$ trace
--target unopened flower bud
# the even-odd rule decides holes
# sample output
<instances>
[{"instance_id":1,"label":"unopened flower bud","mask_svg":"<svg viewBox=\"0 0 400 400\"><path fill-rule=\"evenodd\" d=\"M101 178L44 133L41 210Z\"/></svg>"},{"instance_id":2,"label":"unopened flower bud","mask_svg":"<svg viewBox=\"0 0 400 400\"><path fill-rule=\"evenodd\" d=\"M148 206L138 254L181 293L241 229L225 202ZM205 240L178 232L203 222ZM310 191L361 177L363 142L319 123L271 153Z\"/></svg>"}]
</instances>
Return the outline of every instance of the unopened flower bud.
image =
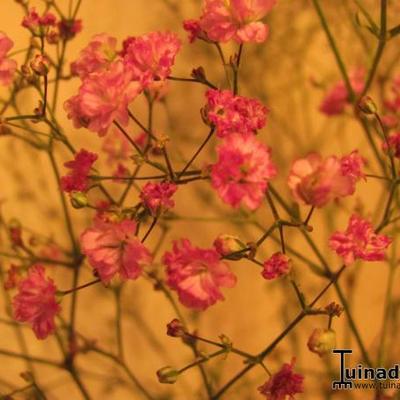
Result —
<instances>
[{"instance_id":1,"label":"unopened flower bud","mask_svg":"<svg viewBox=\"0 0 400 400\"><path fill-rule=\"evenodd\" d=\"M193 69L191 75L193 78L200 82L205 82L207 81L204 68L200 66L200 67Z\"/></svg>"},{"instance_id":2,"label":"unopened flower bud","mask_svg":"<svg viewBox=\"0 0 400 400\"><path fill-rule=\"evenodd\" d=\"M157 376L160 383L171 384L175 383L179 375L179 371L172 367L168 366L162 368L157 371Z\"/></svg>"},{"instance_id":3,"label":"unopened flower bud","mask_svg":"<svg viewBox=\"0 0 400 400\"><path fill-rule=\"evenodd\" d=\"M365 96L361 98L358 104L358 108L364 113L368 115L376 114L377 112L377 107L375 103L371 97L369 96Z\"/></svg>"},{"instance_id":4,"label":"unopened flower bud","mask_svg":"<svg viewBox=\"0 0 400 400\"><path fill-rule=\"evenodd\" d=\"M222 234L217 237L213 243L216 251L222 256L228 256L233 253L237 253L246 248L246 246L238 237L231 235L226 234ZM233 258L241 258L241 254L232 255Z\"/></svg>"},{"instance_id":5,"label":"unopened flower bud","mask_svg":"<svg viewBox=\"0 0 400 400\"><path fill-rule=\"evenodd\" d=\"M182 323L178 319L174 319L169 323L167 325L167 335L173 337L184 337L186 333L185 329Z\"/></svg>"},{"instance_id":6,"label":"unopened flower bud","mask_svg":"<svg viewBox=\"0 0 400 400\"><path fill-rule=\"evenodd\" d=\"M335 348L336 344L336 332L331 329L323 329L315 328L308 340L307 345L310 351L317 354L321 357L326 354L330 353Z\"/></svg>"},{"instance_id":7,"label":"unopened flower bud","mask_svg":"<svg viewBox=\"0 0 400 400\"><path fill-rule=\"evenodd\" d=\"M44 76L48 74L50 65L48 58L46 56L39 54L38 53L30 63L30 65L32 69L36 74L40 76Z\"/></svg>"},{"instance_id":8,"label":"unopened flower bud","mask_svg":"<svg viewBox=\"0 0 400 400\"><path fill-rule=\"evenodd\" d=\"M85 193L81 192L73 192L72 191L70 201L71 199L71 205L76 209L80 209L86 207L88 204L88 199Z\"/></svg>"}]
</instances>

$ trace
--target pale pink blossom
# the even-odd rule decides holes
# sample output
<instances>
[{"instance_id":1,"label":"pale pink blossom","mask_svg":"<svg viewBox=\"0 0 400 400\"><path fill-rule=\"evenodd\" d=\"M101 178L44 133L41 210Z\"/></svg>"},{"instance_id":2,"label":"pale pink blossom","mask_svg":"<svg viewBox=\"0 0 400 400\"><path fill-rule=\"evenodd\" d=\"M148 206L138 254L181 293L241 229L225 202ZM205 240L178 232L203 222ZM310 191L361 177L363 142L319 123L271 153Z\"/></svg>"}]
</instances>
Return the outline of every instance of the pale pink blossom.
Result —
<instances>
[{"instance_id":1,"label":"pale pink blossom","mask_svg":"<svg viewBox=\"0 0 400 400\"><path fill-rule=\"evenodd\" d=\"M322 102L319 109L323 113L329 116L333 116L338 115L343 113L346 107L346 106L350 104L350 98L345 82L342 80L330 89L325 97ZM365 82L365 71L362 69L357 69L351 73L349 77L351 86L355 94L356 95L360 95L363 90Z\"/></svg>"},{"instance_id":2,"label":"pale pink blossom","mask_svg":"<svg viewBox=\"0 0 400 400\"><path fill-rule=\"evenodd\" d=\"M82 148L78 153L75 154L74 160L69 161L64 164L66 168L70 169L69 173L65 176L61 177L61 186L62 190L66 192L79 191L86 191L88 187L89 183L89 174L93 164L98 158L97 154L89 152Z\"/></svg>"},{"instance_id":3,"label":"pale pink blossom","mask_svg":"<svg viewBox=\"0 0 400 400\"><path fill-rule=\"evenodd\" d=\"M392 239L384 235L375 233L373 226L369 221L357 215L353 214L350 219L346 231L342 232L338 231L332 234L329 240L329 245L343 260L346 265L352 264L355 260L360 259L367 261L379 261L384 260L386 248L391 244Z\"/></svg>"},{"instance_id":4,"label":"pale pink blossom","mask_svg":"<svg viewBox=\"0 0 400 400\"><path fill-rule=\"evenodd\" d=\"M304 376L293 371L295 362L294 357L290 364L285 363L278 372L272 375L262 386L258 388L259 392L266 397L266 400L279 400L294 399L295 395L304 391L303 383L304 379Z\"/></svg>"},{"instance_id":5,"label":"pale pink blossom","mask_svg":"<svg viewBox=\"0 0 400 400\"><path fill-rule=\"evenodd\" d=\"M118 274L122 280L132 279L136 279L142 274L142 268L152 262L152 257L148 249L144 246L136 235L136 231L137 225L135 221L125 219L119 222L107 221L99 219L95 220L93 227L86 230L80 235L80 242L82 251L88 258L89 263L103 282L107 284Z\"/></svg>"},{"instance_id":6,"label":"pale pink blossom","mask_svg":"<svg viewBox=\"0 0 400 400\"><path fill-rule=\"evenodd\" d=\"M276 167L272 161L269 147L260 142L254 135L231 134L225 138L222 144L218 146L217 150L218 154L218 162L212 166L211 177L212 185L217 191L220 197L227 203L234 207L239 207L242 203L252 210L259 207L265 195L268 185L268 181L275 177L277 173Z\"/></svg>"},{"instance_id":7,"label":"pale pink blossom","mask_svg":"<svg viewBox=\"0 0 400 400\"><path fill-rule=\"evenodd\" d=\"M173 248L171 252L166 252L163 257L163 262L166 266L167 279L167 283L172 289L177 291L181 303L187 307L200 310L204 310L218 301L224 299L220 289L222 287L232 288L236 283L236 276L231 272L228 264L220 259L220 256L215 249L203 249L193 246L190 241L186 239L173 242Z\"/></svg>"},{"instance_id":8,"label":"pale pink blossom","mask_svg":"<svg viewBox=\"0 0 400 400\"><path fill-rule=\"evenodd\" d=\"M192 41L197 37L199 37L201 32L204 32L209 40L220 42L226 42L233 40L239 43L253 42L260 43L265 41L269 33L269 29L267 25L260 21L272 8L276 4L276 0L205 0L202 14L197 24L193 20L186 22L185 27L190 33L190 40Z\"/></svg>"},{"instance_id":9,"label":"pale pink blossom","mask_svg":"<svg viewBox=\"0 0 400 400\"><path fill-rule=\"evenodd\" d=\"M262 275L265 279L270 280L278 278L287 274L290 270L291 266L291 262L290 258L281 252L278 252L274 254L267 260L264 263Z\"/></svg>"},{"instance_id":10,"label":"pale pink blossom","mask_svg":"<svg viewBox=\"0 0 400 400\"><path fill-rule=\"evenodd\" d=\"M81 79L83 79L92 73L103 71L109 68L111 63L117 58L117 39L104 33L94 36L89 43L80 53L78 59L71 64L71 70L73 74L79 75Z\"/></svg>"},{"instance_id":11,"label":"pale pink blossom","mask_svg":"<svg viewBox=\"0 0 400 400\"><path fill-rule=\"evenodd\" d=\"M288 181L288 185L295 200L300 203L314 206L320 208L336 198L343 197L353 194L355 189L355 182L353 176L343 174L341 161L334 155L324 159L318 153L311 153L305 158L299 159L294 162L290 171Z\"/></svg>"},{"instance_id":12,"label":"pale pink blossom","mask_svg":"<svg viewBox=\"0 0 400 400\"><path fill-rule=\"evenodd\" d=\"M6 35L2 32L0 32L0 84L4 86L8 86L12 82L15 72L17 68L17 62L6 57L9 51L10 51L14 44L12 40Z\"/></svg>"},{"instance_id":13,"label":"pale pink blossom","mask_svg":"<svg viewBox=\"0 0 400 400\"><path fill-rule=\"evenodd\" d=\"M206 92L207 102L207 113L209 121L216 126L217 136L224 137L232 133L240 133L245 134L250 133L254 133L265 126L268 109L260 102L256 99L249 98L241 96L235 96L231 90L215 90L211 89Z\"/></svg>"},{"instance_id":14,"label":"pale pink blossom","mask_svg":"<svg viewBox=\"0 0 400 400\"><path fill-rule=\"evenodd\" d=\"M138 82L132 81L132 76L130 72L125 69L123 63L117 60L110 65L108 70L91 74L83 81L78 94L67 100L64 105L68 118L72 120L75 128L85 127L90 130L99 134L99 136L104 136L115 119L122 125L126 126L129 120L127 108L131 101L140 94L142 87Z\"/></svg>"},{"instance_id":15,"label":"pale pink blossom","mask_svg":"<svg viewBox=\"0 0 400 400\"><path fill-rule=\"evenodd\" d=\"M128 69L132 71L132 79L140 81L145 87L155 81L164 80L170 75L173 64L174 66L175 58L182 44L176 34L169 32L153 32L146 35L131 38L125 42L125 48L123 52L124 62Z\"/></svg>"},{"instance_id":16,"label":"pale pink blossom","mask_svg":"<svg viewBox=\"0 0 400 400\"><path fill-rule=\"evenodd\" d=\"M18 286L18 292L13 299L12 303L13 309L13 314L15 319L20 322L26 322L30 324L35 334L38 339L44 339L55 330L55 324L54 317L62 310L56 299L56 295L57 289L52 279L45 276L45 269L41 266L37 265L30 268L27 277L19 281Z\"/></svg>"},{"instance_id":17,"label":"pale pink blossom","mask_svg":"<svg viewBox=\"0 0 400 400\"><path fill-rule=\"evenodd\" d=\"M168 182L164 182L156 183L148 182L143 188L140 194L141 199L146 208L150 211L153 216L156 216L160 213L168 210L174 207L175 203L172 198L175 193L177 189L177 185L173 183Z\"/></svg>"}]
</instances>

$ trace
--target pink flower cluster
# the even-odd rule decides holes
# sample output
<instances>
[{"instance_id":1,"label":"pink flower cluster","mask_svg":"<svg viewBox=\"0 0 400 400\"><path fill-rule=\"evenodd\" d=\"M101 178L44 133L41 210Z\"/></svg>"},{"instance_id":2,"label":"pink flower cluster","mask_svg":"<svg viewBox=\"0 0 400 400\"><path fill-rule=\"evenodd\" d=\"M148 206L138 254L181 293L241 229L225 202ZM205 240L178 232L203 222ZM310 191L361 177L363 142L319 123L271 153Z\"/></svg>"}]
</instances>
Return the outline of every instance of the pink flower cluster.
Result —
<instances>
[{"instance_id":1,"label":"pink flower cluster","mask_svg":"<svg viewBox=\"0 0 400 400\"><path fill-rule=\"evenodd\" d=\"M0 32L0 84L4 86L8 86L12 82L15 72L17 68L17 64L16 61L9 59L7 56L8 53L14 45L12 40L2 32Z\"/></svg>"},{"instance_id":2,"label":"pink flower cluster","mask_svg":"<svg viewBox=\"0 0 400 400\"><path fill-rule=\"evenodd\" d=\"M61 186L62 190L66 192L79 191L83 192L87 190L89 182L88 176L93 164L98 158L97 154L89 152L83 149L81 149L75 156L74 160L69 161L64 164L65 167L71 170L68 175L61 177Z\"/></svg>"},{"instance_id":3,"label":"pink flower cluster","mask_svg":"<svg viewBox=\"0 0 400 400\"><path fill-rule=\"evenodd\" d=\"M149 88L154 81L165 80L169 75L177 53L181 45L175 34L169 33L154 32L144 36L128 38L125 42L123 52L117 52L116 47L117 43L116 39L104 34L95 36L89 44L80 54L79 59L72 63L72 71L80 76L83 81L78 94L67 100L64 105L68 118L72 120L76 128L85 127L101 136L105 135L114 121L116 121L125 127L128 123L128 106L143 90Z\"/></svg>"},{"instance_id":4,"label":"pink flower cluster","mask_svg":"<svg viewBox=\"0 0 400 400\"><path fill-rule=\"evenodd\" d=\"M349 94L346 86L344 81L339 81L336 85L331 88L322 102L320 106L320 111L328 116L333 116L341 114L344 112L346 105L350 104L349 101ZM360 95L363 91L365 80L365 71L362 69L358 69L353 71L349 77L351 86L353 90L356 95Z\"/></svg>"},{"instance_id":5,"label":"pink flower cluster","mask_svg":"<svg viewBox=\"0 0 400 400\"><path fill-rule=\"evenodd\" d=\"M44 339L55 330L55 325L54 318L61 310L56 298L57 289L52 279L45 277L45 269L41 266L37 265L30 268L27 277L19 281L18 286L18 292L13 299L12 305L14 317L17 321L30 323L37 339Z\"/></svg>"},{"instance_id":6,"label":"pink flower cluster","mask_svg":"<svg viewBox=\"0 0 400 400\"><path fill-rule=\"evenodd\" d=\"M215 249L203 249L193 246L187 238L180 241L174 241L172 252L166 252L163 257L163 262L166 266L167 282L171 289L176 290L182 304L190 308L200 310L204 310L218 301L224 299L220 289L222 287L232 288L236 283L236 277L230 270L228 264L220 259L220 256Z\"/></svg>"},{"instance_id":7,"label":"pink flower cluster","mask_svg":"<svg viewBox=\"0 0 400 400\"><path fill-rule=\"evenodd\" d=\"M141 274L142 268L152 263L152 257L149 251L140 241L136 234L136 230L137 226L135 221L125 219L119 222L107 221L97 218L94 223L93 227L86 230L80 235L80 241L83 253L88 257L88 261L102 281L103 283L107 284L118 274L122 280L133 279L137 279Z\"/></svg>"},{"instance_id":8,"label":"pink flower cluster","mask_svg":"<svg viewBox=\"0 0 400 400\"><path fill-rule=\"evenodd\" d=\"M172 197L175 193L177 189L177 185L169 182L154 183L148 182L143 188L140 194L140 198L145 206L150 212L154 217L159 215L159 214L172 208L176 205Z\"/></svg>"},{"instance_id":9,"label":"pink flower cluster","mask_svg":"<svg viewBox=\"0 0 400 400\"><path fill-rule=\"evenodd\" d=\"M241 96L235 96L231 90L215 90L211 89L206 92L207 102L207 115L210 122L216 126L216 130L217 136L223 138L230 134L239 132L242 134L251 134L264 127L266 123L266 118L268 110L262 103L257 100Z\"/></svg>"},{"instance_id":10,"label":"pink flower cluster","mask_svg":"<svg viewBox=\"0 0 400 400\"><path fill-rule=\"evenodd\" d=\"M279 400L294 399L295 394L302 393L304 389L303 385L304 377L300 374L294 372L293 370L295 362L293 358L290 364L287 363L283 364L282 368L276 374L272 375L269 379L265 384L258 388L259 392L266 397L267 400Z\"/></svg>"},{"instance_id":11,"label":"pink flower cluster","mask_svg":"<svg viewBox=\"0 0 400 400\"><path fill-rule=\"evenodd\" d=\"M372 225L369 221L364 219L357 215L352 215L349 221L348 226L345 232L336 232L332 234L329 240L329 245L343 260L346 265L352 264L355 260L360 259L367 261L379 261L384 260L386 248L391 244L392 239L384 235L375 233Z\"/></svg>"},{"instance_id":12,"label":"pink flower cluster","mask_svg":"<svg viewBox=\"0 0 400 400\"><path fill-rule=\"evenodd\" d=\"M231 134L225 138L224 142L217 147L218 159L217 163L213 165L211 173L212 186L216 189L220 197L227 203L234 207L239 207L241 203L245 204L249 209L253 210L259 207L267 189L269 181L277 174L277 170L271 159L270 149L265 145L257 140L254 135Z\"/></svg>"},{"instance_id":13,"label":"pink flower cluster","mask_svg":"<svg viewBox=\"0 0 400 400\"><path fill-rule=\"evenodd\" d=\"M192 43L196 38L218 42L226 42L233 40L239 43L253 42L260 43L265 41L268 35L268 26L260 21L272 8L275 4L277 0L204 0L203 12L198 20L189 20L184 22L184 27L189 33L189 39Z\"/></svg>"},{"instance_id":14,"label":"pink flower cluster","mask_svg":"<svg viewBox=\"0 0 400 400\"><path fill-rule=\"evenodd\" d=\"M355 190L355 186L359 179L365 176L362 171L365 161L355 150L351 154L340 159L335 156L331 156L325 159L316 153L311 153L305 158L299 159L294 162L290 171L288 179L288 184L294 198L298 202L320 208L335 199L353 194Z\"/></svg>"},{"instance_id":15,"label":"pink flower cluster","mask_svg":"<svg viewBox=\"0 0 400 400\"><path fill-rule=\"evenodd\" d=\"M278 278L285 275L290 271L291 265L291 261L289 257L281 252L278 252L274 254L267 260L264 263L262 275L265 279L270 280Z\"/></svg>"}]
</instances>

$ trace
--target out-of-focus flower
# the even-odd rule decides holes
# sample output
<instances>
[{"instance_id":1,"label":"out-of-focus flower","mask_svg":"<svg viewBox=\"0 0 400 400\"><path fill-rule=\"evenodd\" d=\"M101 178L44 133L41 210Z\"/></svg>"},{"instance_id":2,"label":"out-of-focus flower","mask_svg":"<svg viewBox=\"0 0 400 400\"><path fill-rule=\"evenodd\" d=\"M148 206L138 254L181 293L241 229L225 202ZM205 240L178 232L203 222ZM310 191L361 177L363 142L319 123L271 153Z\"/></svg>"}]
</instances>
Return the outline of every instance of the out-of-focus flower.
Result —
<instances>
[{"instance_id":1,"label":"out-of-focus flower","mask_svg":"<svg viewBox=\"0 0 400 400\"><path fill-rule=\"evenodd\" d=\"M135 234L137 225L133 220L123 220L119 222L105 221L96 218L93 226L82 233L80 237L80 241L83 253L87 256L90 264L94 269L104 284L108 284L117 273L123 280L132 279L136 279L140 276L143 266L149 265L152 261L151 255L148 249L143 245Z\"/></svg>"},{"instance_id":2,"label":"out-of-focus flower","mask_svg":"<svg viewBox=\"0 0 400 400\"><path fill-rule=\"evenodd\" d=\"M176 184L168 182L164 182L156 183L148 182L143 188L140 194L140 198L153 216L156 216L163 212L167 211L175 206L175 202L172 198L178 188Z\"/></svg>"},{"instance_id":3,"label":"out-of-focus flower","mask_svg":"<svg viewBox=\"0 0 400 400\"><path fill-rule=\"evenodd\" d=\"M259 392L266 397L267 400L286 400L287 398L294 399L294 396L299 393L302 393L304 389L303 384L304 379L303 375L294 372L293 370L295 362L293 358L290 364L287 363L283 364L282 368L275 374L270 377L262 386L258 388Z\"/></svg>"},{"instance_id":4,"label":"out-of-focus flower","mask_svg":"<svg viewBox=\"0 0 400 400\"><path fill-rule=\"evenodd\" d=\"M312 333L309 338L307 345L310 351L317 354L321 357L332 352L332 351L336 346L336 332L331 329L324 329L316 328Z\"/></svg>"},{"instance_id":5,"label":"out-of-focus flower","mask_svg":"<svg viewBox=\"0 0 400 400\"><path fill-rule=\"evenodd\" d=\"M287 274L290 270L291 266L291 262L290 258L281 252L278 252L274 254L267 260L264 263L262 275L265 279L270 280L278 278Z\"/></svg>"},{"instance_id":6,"label":"out-of-focus flower","mask_svg":"<svg viewBox=\"0 0 400 400\"><path fill-rule=\"evenodd\" d=\"M352 264L355 260L360 259L367 261L379 261L384 260L386 248L391 244L392 239L384 235L375 233L372 224L367 220L357 215L353 214L350 219L346 231L342 232L338 231L332 234L329 240L329 245L343 260L346 265Z\"/></svg>"},{"instance_id":7,"label":"out-of-focus flower","mask_svg":"<svg viewBox=\"0 0 400 400\"><path fill-rule=\"evenodd\" d=\"M233 40L239 43L253 42L260 43L266 40L269 31L268 26L260 21L272 8L275 4L277 0L205 0L202 15L198 21L191 20L185 22L184 27L190 34L190 42L197 38L206 35L208 39L217 42L226 42Z\"/></svg>"},{"instance_id":8,"label":"out-of-focus flower","mask_svg":"<svg viewBox=\"0 0 400 400\"><path fill-rule=\"evenodd\" d=\"M210 122L216 126L216 132L219 137L224 137L232 133L251 134L265 126L268 109L262 103L257 100L241 96L235 96L231 90L215 90L211 89L206 92L207 102L207 116Z\"/></svg>"},{"instance_id":9,"label":"out-of-focus flower","mask_svg":"<svg viewBox=\"0 0 400 400\"><path fill-rule=\"evenodd\" d=\"M109 68L111 63L117 58L117 52L116 48L117 44L117 39L104 33L93 36L93 37L89 43L80 53L78 59L71 64L71 69L72 73L77 75L82 79L83 79L92 73L103 71Z\"/></svg>"},{"instance_id":10,"label":"out-of-focus flower","mask_svg":"<svg viewBox=\"0 0 400 400\"><path fill-rule=\"evenodd\" d=\"M35 334L38 339L44 339L55 330L55 324L54 317L62 310L56 300L56 287L52 279L45 277L45 269L41 266L37 265L30 268L27 277L21 280L18 284L18 292L13 299L12 303L14 318L20 322L26 322L30 324Z\"/></svg>"},{"instance_id":11,"label":"out-of-focus flower","mask_svg":"<svg viewBox=\"0 0 400 400\"><path fill-rule=\"evenodd\" d=\"M107 155L107 164L114 165L115 163L128 161L131 154L131 146L127 138L117 129L113 129L105 138L102 145L102 149Z\"/></svg>"},{"instance_id":12,"label":"out-of-focus flower","mask_svg":"<svg viewBox=\"0 0 400 400\"><path fill-rule=\"evenodd\" d=\"M232 288L236 283L236 276L231 272L228 264L220 259L220 256L215 249L203 249L192 246L191 242L187 239L173 242L173 248L171 252L166 252L163 257L163 262L166 266L167 280L167 284L174 290L178 292L179 299L183 305L195 309L204 310L218 301L224 299L220 289L222 287Z\"/></svg>"},{"instance_id":13,"label":"out-of-focus flower","mask_svg":"<svg viewBox=\"0 0 400 400\"><path fill-rule=\"evenodd\" d=\"M90 74L84 81L79 90L78 95L74 96L66 101L64 105L68 118L72 120L75 128L85 127L93 132L97 132L99 136L104 136L115 119L122 125L126 126L129 120L127 109L129 104L134 98L138 96L142 89L141 85L137 82L131 80L131 73L125 69L123 63L117 60L110 65L108 70Z\"/></svg>"},{"instance_id":14,"label":"out-of-focus flower","mask_svg":"<svg viewBox=\"0 0 400 400\"><path fill-rule=\"evenodd\" d=\"M68 161L63 165L71 171L65 176L61 177L61 188L66 192L70 192L74 191L83 192L87 190L89 182L88 176L91 168L93 164L98 158L97 154L89 152L83 149L82 149L77 153L75 155L74 160Z\"/></svg>"},{"instance_id":15,"label":"out-of-focus flower","mask_svg":"<svg viewBox=\"0 0 400 400\"><path fill-rule=\"evenodd\" d=\"M385 100L385 107L390 111L394 113L396 113L400 111L400 75L399 75L394 78L392 83L391 90L392 95L391 98Z\"/></svg>"},{"instance_id":16,"label":"out-of-focus flower","mask_svg":"<svg viewBox=\"0 0 400 400\"><path fill-rule=\"evenodd\" d=\"M348 91L344 82L345 81L340 81L330 89L322 102L320 106L320 111L325 114L329 116L333 116L341 114L344 112L346 105L348 105L350 100ZM362 69L357 69L351 73L349 77L351 86L355 94L358 95L362 93L364 87L365 79L365 71Z\"/></svg>"},{"instance_id":17,"label":"out-of-focus flower","mask_svg":"<svg viewBox=\"0 0 400 400\"><path fill-rule=\"evenodd\" d=\"M389 152L390 151L393 156L397 158L400 158L400 132L397 132L390 135L386 144L386 140L382 143L382 147L385 151Z\"/></svg>"},{"instance_id":18,"label":"out-of-focus flower","mask_svg":"<svg viewBox=\"0 0 400 400\"><path fill-rule=\"evenodd\" d=\"M33 34L38 35L40 34L42 28L52 27L56 25L57 20L54 14L47 12L41 16L39 15L34 7L29 9L29 10L27 15L23 18L22 22L22 26L30 30Z\"/></svg>"},{"instance_id":19,"label":"out-of-focus flower","mask_svg":"<svg viewBox=\"0 0 400 400\"><path fill-rule=\"evenodd\" d=\"M48 74L50 66L50 63L48 58L44 55L40 54L36 54L35 56L30 63L30 66L35 73L40 76L44 76Z\"/></svg>"},{"instance_id":20,"label":"out-of-focus flower","mask_svg":"<svg viewBox=\"0 0 400 400\"><path fill-rule=\"evenodd\" d=\"M164 80L170 75L173 64L174 66L175 58L181 46L181 43L176 34L169 32L154 32L138 37L133 37L129 40L125 41L125 48L123 52L123 58L126 66L132 73L132 79L140 81L144 87L155 81Z\"/></svg>"},{"instance_id":21,"label":"out-of-focus flower","mask_svg":"<svg viewBox=\"0 0 400 400\"><path fill-rule=\"evenodd\" d=\"M213 165L211 173L212 185L217 191L220 197L227 203L234 207L238 207L242 203L252 210L260 206L268 186L268 181L277 175L277 169L271 159L270 149L262 143L253 135L231 134L225 138L224 142L217 149L218 155L218 159L217 163Z\"/></svg>"},{"instance_id":22,"label":"out-of-focus flower","mask_svg":"<svg viewBox=\"0 0 400 400\"><path fill-rule=\"evenodd\" d=\"M14 45L13 41L6 35L2 32L0 32L0 84L4 86L8 86L12 82L15 72L17 68L17 62L8 58L7 59L7 54Z\"/></svg>"},{"instance_id":23,"label":"out-of-focus flower","mask_svg":"<svg viewBox=\"0 0 400 400\"><path fill-rule=\"evenodd\" d=\"M58 24L58 28L60 37L65 40L69 40L73 39L76 35L82 31L82 20L78 19L62 19Z\"/></svg>"},{"instance_id":24,"label":"out-of-focus flower","mask_svg":"<svg viewBox=\"0 0 400 400\"><path fill-rule=\"evenodd\" d=\"M361 179L365 178L365 173L364 175L363 169L366 164L366 159L359 154L358 150L354 150L348 155L344 156L340 159L341 167L341 171L344 176L348 176L352 178L355 184Z\"/></svg>"},{"instance_id":25,"label":"out-of-focus flower","mask_svg":"<svg viewBox=\"0 0 400 400\"><path fill-rule=\"evenodd\" d=\"M4 281L4 288L5 290L9 290L14 288L18 286L17 285L21 278L21 272L19 267L13 264L9 267L9 268L7 272L6 277Z\"/></svg>"},{"instance_id":26,"label":"out-of-focus flower","mask_svg":"<svg viewBox=\"0 0 400 400\"><path fill-rule=\"evenodd\" d=\"M318 207L322 207L332 200L340 197L344 197L353 194L355 189L354 172L353 168L349 169L345 166L349 163L345 160L343 166L341 162L335 155L324 159L317 153L311 153L305 158L299 159L294 162L290 171L288 180L288 184L294 198L297 202ZM346 173L353 170L352 174L343 174L342 167Z\"/></svg>"}]
</instances>

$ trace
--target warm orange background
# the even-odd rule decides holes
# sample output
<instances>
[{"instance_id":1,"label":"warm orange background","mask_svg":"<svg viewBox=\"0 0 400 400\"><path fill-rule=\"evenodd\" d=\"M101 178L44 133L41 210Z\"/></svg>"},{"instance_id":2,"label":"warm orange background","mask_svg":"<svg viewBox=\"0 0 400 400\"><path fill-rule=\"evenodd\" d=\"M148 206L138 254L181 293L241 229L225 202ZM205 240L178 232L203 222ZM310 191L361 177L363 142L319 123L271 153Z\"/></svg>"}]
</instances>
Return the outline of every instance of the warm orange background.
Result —
<instances>
[{"instance_id":1,"label":"warm orange background","mask_svg":"<svg viewBox=\"0 0 400 400\"><path fill-rule=\"evenodd\" d=\"M339 79L339 73L314 10L308 1L280 0L268 19L272 32L267 42L261 46L250 45L245 47L241 80L241 93L260 98L271 109L270 120L259 136L271 147L280 172L274 183L286 199L291 200L285 182L292 159L315 149L326 155L347 153L358 147L370 161L370 172L378 172L360 126L348 115L329 119L318 114L318 106L324 92L310 83L314 80L327 87ZM288 281L265 282L256 266L244 260L230 265L239 278L236 288L225 291L226 300L199 314L184 311L194 328L203 336L216 339L222 332L234 341L234 346L256 354L276 337L298 311L297 301ZM166 387L158 383L155 371L165 365L183 366L192 360L192 353L177 340L165 336L165 325L176 315L161 293L154 291L149 283L142 279L125 284L123 294L124 316L123 330L128 364L147 388L164 399L188 400L205 398L200 386L198 371L194 368L180 378L174 386ZM83 20L84 30L70 46L67 60L72 61L94 33L107 32L121 40L130 35L139 35L149 31L170 29L178 33L185 43L174 68L174 76L189 76L191 69L200 65L204 66L211 81L223 83L223 72L215 52L202 43L189 46L181 26L182 19L196 17L200 11L199 0L83 0L80 16ZM3 215L6 219L17 218L26 226L53 236L61 243L68 244L54 179L45 154L40 154L14 138L0 138L0 197L4 200ZM163 249L170 248L171 240L187 236L196 245L208 247L219 233L237 234L246 241L257 239L261 232L253 228L216 197L205 181L181 188L176 198L176 214L188 218L173 222ZM389 267L385 263L355 264L341 278L342 286L349 297L351 308L365 344L375 361L380 337ZM166 103L156 106L155 130L170 135L174 164L183 165L181 154L189 155L197 148L207 131L198 115L204 100L204 87L172 82ZM265 361L272 372L293 356L297 357L298 369L306 375L306 393L298 399L329 399L330 370L336 371L336 360L322 360L307 351L306 341L313 328L326 326L324 317L310 317L301 323ZM341 262L327 247L327 237L333 230L344 229L350 211L359 206L377 222L382 213L382 183L370 180L360 184L356 195L336 205L330 205L313 216L314 237L334 270ZM374 37L357 26L354 19L355 7L352 1L326 0L321 2L325 8L334 33L348 67L368 66L375 46ZM86 289L79 294L77 330L113 352L116 348L114 324L115 307L111 291L99 286ZM93 399L141 399L123 373L116 366L95 355L80 355L77 364ZM66 373L37 366L38 382L51 399L79 399L80 395ZM28 34L20 25L22 14L20 7L11 0L0 0L0 28L14 39L16 50L26 47ZM25 385L19 374L26 369L26 363L0 355L0 394ZM256 368L223 398L246 400L261 398L255 389L267 378L262 368ZM227 360L212 360L206 366L218 388L242 367L242 359L230 354ZM102 141L94 133L73 129L60 106L57 114L70 139L78 147L99 150ZM326 281L314 276L305 264L295 259L294 266L297 278L309 300L319 292ZM31 354L61 360L55 339L38 342L25 326L22 330ZM399 361L397 334L398 321L394 313L390 321L385 357L388 364ZM338 333L338 346L357 349L344 315L333 324ZM13 327L0 324L0 348L21 352ZM398 38L388 45L379 74L384 76L398 58ZM76 235L90 224L91 212L71 209ZM287 230L287 242L317 262L301 235ZM68 290L72 277L62 269L54 267L51 272L60 288ZM28 92L18 98L22 112L31 112L37 98ZM59 105L78 89L77 80L62 84ZM252 217L267 228L273 220L266 205ZM257 255L262 260L279 249L277 244L269 239ZM213 142L196 162L197 167L215 159ZM397 23L400 10L398 1L391 1L390 25ZM335 392L333 398L373 398L373 393L354 393L344 395ZM399 301L398 278L395 274L393 310L397 311ZM324 306L338 297L332 288L319 304ZM144 121L146 108L138 100L133 109ZM378 1L363 2L378 19ZM92 278L86 265L80 280L83 284ZM63 149L56 154L59 165L69 157ZM2 296L0 313L1 321L8 318ZM156 229L149 243L155 244L161 232ZM120 193L121 187L110 183L112 193ZM391 257L397 263L397 248L393 245ZM67 11L68 0L59 0L60 6ZM138 195L133 191L130 201L133 205ZM100 170L107 171L105 163L100 161ZM3 267L8 267L8 259L2 258ZM365 48L358 34L360 30L365 42ZM379 102L379 90L372 93ZM41 8L43 1L31 2ZM233 49L225 46L226 55ZM62 306L68 311L68 300ZM215 349L201 347L210 352ZM357 354L352 359L356 365Z\"/></svg>"}]
</instances>

